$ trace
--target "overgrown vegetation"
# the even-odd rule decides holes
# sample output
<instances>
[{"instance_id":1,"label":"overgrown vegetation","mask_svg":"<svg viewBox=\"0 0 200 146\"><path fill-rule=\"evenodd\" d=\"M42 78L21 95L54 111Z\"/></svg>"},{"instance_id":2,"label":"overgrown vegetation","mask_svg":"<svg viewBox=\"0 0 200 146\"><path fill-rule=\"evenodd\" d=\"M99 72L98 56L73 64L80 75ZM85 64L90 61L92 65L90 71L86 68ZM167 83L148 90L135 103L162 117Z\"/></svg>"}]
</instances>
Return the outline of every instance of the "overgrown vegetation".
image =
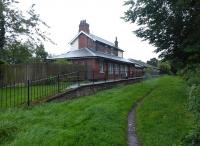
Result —
<instances>
[{"instance_id":1,"label":"overgrown vegetation","mask_svg":"<svg viewBox=\"0 0 200 146\"><path fill-rule=\"evenodd\" d=\"M195 123L194 128L186 137L185 135L184 141L186 146L196 146L200 145L200 65L198 64L194 65L190 65L184 69L182 73L185 79L186 80L189 87L189 104L188 104L189 109L193 114L195 119Z\"/></svg>"}]
</instances>

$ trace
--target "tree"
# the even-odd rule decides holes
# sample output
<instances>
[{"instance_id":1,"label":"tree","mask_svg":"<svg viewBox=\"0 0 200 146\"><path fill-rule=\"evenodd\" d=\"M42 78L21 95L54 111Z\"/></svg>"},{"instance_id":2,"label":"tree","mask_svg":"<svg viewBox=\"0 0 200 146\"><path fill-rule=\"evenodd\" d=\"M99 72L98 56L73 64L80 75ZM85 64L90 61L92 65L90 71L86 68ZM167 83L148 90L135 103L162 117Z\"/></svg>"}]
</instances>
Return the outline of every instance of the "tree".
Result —
<instances>
[{"instance_id":1,"label":"tree","mask_svg":"<svg viewBox=\"0 0 200 146\"><path fill-rule=\"evenodd\" d=\"M159 66L158 65L158 60L155 58L151 58L148 62L147 60L147 64L151 65L155 67Z\"/></svg>"},{"instance_id":2,"label":"tree","mask_svg":"<svg viewBox=\"0 0 200 146\"><path fill-rule=\"evenodd\" d=\"M171 72L171 66L169 62L167 61L160 61L158 64L159 70L160 68L160 73L163 74L170 74Z\"/></svg>"},{"instance_id":3,"label":"tree","mask_svg":"<svg viewBox=\"0 0 200 146\"><path fill-rule=\"evenodd\" d=\"M48 53L46 52L43 44L40 44L40 45L36 47L35 52L36 57L35 58L37 62L43 62L47 59Z\"/></svg>"},{"instance_id":4,"label":"tree","mask_svg":"<svg viewBox=\"0 0 200 146\"><path fill-rule=\"evenodd\" d=\"M144 40L148 40L150 44L154 45L157 49L156 48L155 52L161 52L161 57L165 57L165 59L172 60L172 64L180 68L184 66L189 63L200 62L200 17L200 0L129 0L125 2L125 6L129 6L129 9L125 13L123 19L133 23L137 23L140 27L135 31L136 35Z\"/></svg>"},{"instance_id":5,"label":"tree","mask_svg":"<svg viewBox=\"0 0 200 146\"><path fill-rule=\"evenodd\" d=\"M30 44L25 44L27 43L22 44L18 42L14 42L12 43L7 45L6 47L10 48L5 50L7 50L7 61L12 64L26 63L30 63L32 61L33 47L31 50Z\"/></svg>"},{"instance_id":6,"label":"tree","mask_svg":"<svg viewBox=\"0 0 200 146\"><path fill-rule=\"evenodd\" d=\"M50 38L47 37L46 33L41 30L40 27L42 25L48 28L49 26L39 18L39 15L35 13L34 7L34 3L29 10L25 13L18 9L17 5L19 2L15 0L0 0L0 59L3 60L9 61L8 54L9 51L10 53L9 46L12 44L27 44L27 43L33 46L33 47L45 40L51 41L53 43Z\"/></svg>"}]
</instances>

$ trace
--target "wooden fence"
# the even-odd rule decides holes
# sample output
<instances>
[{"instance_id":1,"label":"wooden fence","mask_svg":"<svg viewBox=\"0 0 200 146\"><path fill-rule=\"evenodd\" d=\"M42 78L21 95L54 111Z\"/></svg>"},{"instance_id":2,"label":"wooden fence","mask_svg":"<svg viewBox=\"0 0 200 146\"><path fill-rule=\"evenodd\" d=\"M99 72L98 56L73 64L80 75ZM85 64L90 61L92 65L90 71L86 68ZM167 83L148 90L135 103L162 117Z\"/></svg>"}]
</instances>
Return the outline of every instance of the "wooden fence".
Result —
<instances>
[{"instance_id":1,"label":"wooden fence","mask_svg":"<svg viewBox=\"0 0 200 146\"><path fill-rule=\"evenodd\" d=\"M8 65L0 65L0 84L4 84L12 82L22 82L26 80L36 80L47 77L48 76L54 76L60 74L65 74L77 71L85 71L85 67L81 65L68 64L64 65L58 64L38 63L40 64L26 64Z\"/></svg>"}]
</instances>

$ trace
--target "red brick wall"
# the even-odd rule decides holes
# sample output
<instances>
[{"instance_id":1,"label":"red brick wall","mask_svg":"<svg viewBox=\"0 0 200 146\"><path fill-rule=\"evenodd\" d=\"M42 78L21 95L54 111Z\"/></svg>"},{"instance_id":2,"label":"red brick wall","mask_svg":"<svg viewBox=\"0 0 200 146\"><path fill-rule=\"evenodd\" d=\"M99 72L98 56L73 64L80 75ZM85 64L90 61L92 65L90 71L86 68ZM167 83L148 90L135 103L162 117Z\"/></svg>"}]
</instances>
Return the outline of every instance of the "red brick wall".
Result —
<instances>
[{"instance_id":1,"label":"red brick wall","mask_svg":"<svg viewBox=\"0 0 200 146\"><path fill-rule=\"evenodd\" d=\"M78 39L79 39L78 41L79 43L78 49L79 47L79 49L84 48L95 48L95 42L84 34L81 34Z\"/></svg>"},{"instance_id":2,"label":"red brick wall","mask_svg":"<svg viewBox=\"0 0 200 146\"><path fill-rule=\"evenodd\" d=\"M101 80L106 78L105 77L108 79L116 79L121 77L121 76L120 72L119 74L115 74L115 71L113 71L113 74L109 74L108 71L108 65L109 63L123 65L127 65L128 67L128 76L131 77L142 76L143 74L143 70L139 68L135 68L134 65L122 64L117 62L105 60L103 61L104 63L104 72L102 73L100 73L99 64L100 60L101 61L103 60L92 58L94 59L85 59L73 60L72 62L76 64L87 64L88 68L89 71L91 75L91 80L93 77L93 72L94 74L94 79L98 80L101 79Z\"/></svg>"}]
</instances>

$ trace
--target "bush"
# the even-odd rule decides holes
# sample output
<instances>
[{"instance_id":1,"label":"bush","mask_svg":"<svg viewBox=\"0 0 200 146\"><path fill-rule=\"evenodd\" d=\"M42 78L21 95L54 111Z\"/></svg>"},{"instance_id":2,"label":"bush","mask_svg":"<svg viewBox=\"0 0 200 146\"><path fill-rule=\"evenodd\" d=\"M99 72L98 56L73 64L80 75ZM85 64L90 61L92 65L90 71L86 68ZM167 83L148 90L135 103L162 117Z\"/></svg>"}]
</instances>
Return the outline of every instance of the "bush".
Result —
<instances>
[{"instance_id":1,"label":"bush","mask_svg":"<svg viewBox=\"0 0 200 146\"><path fill-rule=\"evenodd\" d=\"M171 66L169 62L167 61L162 62L164 61L159 62L159 65L158 66L161 72L161 74L172 74L171 71Z\"/></svg>"},{"instance_id":2,"label":"bush","mask_svg":"<svg viewBox=\"0 0 200 146\"><path fill-rule=\"evenodd\" d=\"M190 88L189 99L189 110L193 113L195 120L195 124L194 128L188 135L183 138L183 145L188 146L199 146L200 144L200 64L194 64L196 65L192 65L188 66L181 72L184 78L187 82Z\"/></svg>"},{"instance_id":3,"label":"bush","mask_svg":"<svg viewBox=\"0 0 200 146\"><path fill-rule=\"evenodd\" d=\"M200 144L200 127L198 127L196 128L189 133L183 140L183 145L186 146L199 146Z\"/></svg>"},{"instance_id":4,"label":"bush","mask_svg":"<svg viewBox=\"0 0 200 146\"><path fill-rule=\"evenodd\" d=\"M7 62L3 60L0 59L0 65L3 64L7 64Z\"/></svg>"},{"instance_id":5,"label":"bush","mask_svg":"<svg viewBox=\"0 0 200 146\"><path fill-rule=\"evenodd\" d=\"M149 67L145 69L145 75L144 75L146 79L152 78L152 76L153 68L151 67Z\"/></svg>"},{"instance_id":6,"label":"bush","mask_svg":"<svg viewBox=\"0 0 200 146\"><path fill-rule=\"evenodd\" d=\"M189 97L189 110L194 114L196 122L199 124L199 128L200 126L200 85L196 86L197 85L193 85L191 88L190 94Z\"/></svg>"}]
</instances>

